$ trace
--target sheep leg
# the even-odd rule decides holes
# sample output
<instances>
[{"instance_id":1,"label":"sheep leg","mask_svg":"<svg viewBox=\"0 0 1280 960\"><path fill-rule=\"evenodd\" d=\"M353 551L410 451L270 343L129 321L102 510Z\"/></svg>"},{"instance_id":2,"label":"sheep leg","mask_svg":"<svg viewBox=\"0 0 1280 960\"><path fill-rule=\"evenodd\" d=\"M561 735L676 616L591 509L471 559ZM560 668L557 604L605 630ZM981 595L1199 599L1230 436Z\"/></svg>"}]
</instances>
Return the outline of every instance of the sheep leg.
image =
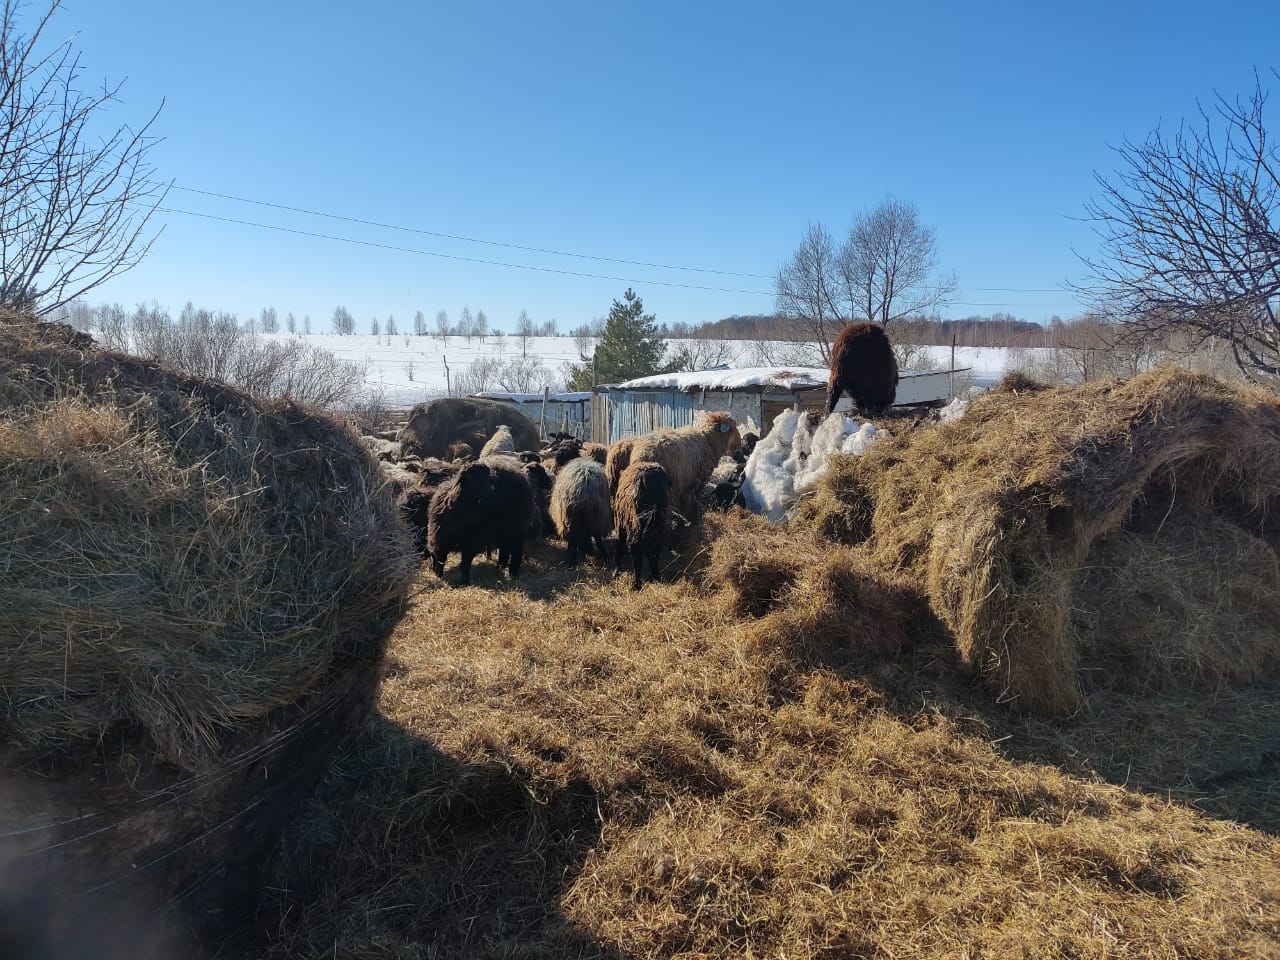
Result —
<instances>
[{"instance_id":1,"label":"sheep leg","mask_svg":"<svg viewBox=\"0 0 1280 960\"><path fill-rule=\"evenodd\" d=\"M438 553L432 556L432 570L436 577L443 579L445 562L447 558L447 554L440 554Z\"/></svg>"},{"instance_id":2,"label":"sheep leg","mask_svg":"<svg viewBox=\"0 0 1280 960\"><path fill-rule=\"evenodd\" d=\"M654 546L649 549L648 554L650 577L651 581L655 582L659 582L661 578L660 573L660 564L661 546Z\"/></svg>"},{"instance_id":3,"label":"sheep leg","mask_svg":"<svg viewBox=\"0 0 1280 960\"><path fill-rule=\"evenodd\" d=\"M634 575L633 586L633 590L640 590L642 586L642 569L644 554L643 544L637 541L631 545L631 555Z\"/></svg>"},{"instance_id":4,"label":"sheep leg","mask_svg":"<svg viewBox=\"0 0 1280 960\"><path fill-rule=\"evenodd\" d=\"M523 542L520 538L510 547L509 562L509 573L512 579L518 578L523 555Z\"/></svg>"},{"instance_id":5,"label":"sheep leg","mask_svg":"<svg viewBox=\"0 0 1280 960\"><path fill-rule=\"evenodd\" d=\"M607 545L603 536L597 535L595 538L595 544L598 552L603 564L607 569L610 559L608 552Z\"/></svg>"},{"instance_id":6,"label":"sheep leg","mask_svg":"<svg viewBox=\"0 0 1280 960\"><path fill-rule=\"evenodd\" d=\"M475 554L464 551L461 556L460 571L460 585L469 585L470 581L471 565Z\"/></svg>"},{"instance_id":7,"label":"sheep leg","mask_svg":"<svg viewBox=\"0 0 1280 960\"><path fill-rule=\"evenodd\" d=\"M827 392L827 398L826 413L829 415L833 413L843 391L839 385L833 383L829 385Z\"/></svg>"},{"instance_id":8,"label":"sheep leg","mask_svg":"<svg viewBox=\"0 0 1280 960\"><path fill-rule=\"evenodd\" d=\"M627 534L623 531L619 530L615 556L615 573L622 573L625 558L629 552L627 541Z\"/></svg>"},{"instance_id":9,"label":"sheep leg","mask_svg":"<svg viewBox=\"0 0 1280 960\"><path fill-rule=\"evenodd\" d=\"M568 555L567 562L570 567L576 567L578 558L578 541L576 535L567 540Z\"/></svg>"}]
</instances>

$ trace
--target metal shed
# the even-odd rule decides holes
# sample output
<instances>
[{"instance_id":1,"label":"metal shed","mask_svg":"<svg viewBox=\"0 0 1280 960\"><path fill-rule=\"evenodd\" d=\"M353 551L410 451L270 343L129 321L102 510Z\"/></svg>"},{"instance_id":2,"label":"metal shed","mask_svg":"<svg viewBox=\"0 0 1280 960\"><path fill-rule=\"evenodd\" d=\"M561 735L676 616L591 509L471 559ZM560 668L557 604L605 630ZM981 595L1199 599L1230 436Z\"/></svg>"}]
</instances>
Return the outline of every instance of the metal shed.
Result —
<instances>
[{"instance_id":1,"label":"metal shed","mask_svg":"<svg viewBox=\"0 0 1280 960\"><path fill-rule=\"evenodd\" d=\"M554 432L568 433L585 440L591 437L591 392L555 392L519 393L504 391L484 391L471 395L477 398L499 402L514 408L538 425L540 434L544 439Z\"/></svg>"},{"instance_id":2,"label":"metal shed","mask_svg":"<svg viewBox=\"0 0 1280 960\"><path fill-rule=\"evenodd\" d=\"M699 411L728 410L741 425L749 418L765 432L778 414L796 405L806 409L824 409L826 400L827 369L802 367L725 369L658 375L600 387L600 393L593 404L592 435L598 442L614 443L623 437L691 424ZM903 371L900 376L895 406L939 406L950 397L952 374L960 371ZM851 409L851 401L845 396L836 409Z\"/></svg>"}]
</instances>

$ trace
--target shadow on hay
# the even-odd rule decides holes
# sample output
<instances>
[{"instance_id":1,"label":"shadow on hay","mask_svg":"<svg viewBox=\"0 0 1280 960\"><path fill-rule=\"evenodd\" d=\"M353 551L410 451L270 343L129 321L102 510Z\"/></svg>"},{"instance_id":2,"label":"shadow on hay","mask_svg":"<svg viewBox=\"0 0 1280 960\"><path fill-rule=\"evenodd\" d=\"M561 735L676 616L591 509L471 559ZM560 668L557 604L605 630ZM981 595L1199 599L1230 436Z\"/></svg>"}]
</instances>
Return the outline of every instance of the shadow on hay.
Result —
<instances>
[{"instance_id":1,"label":"shadow on hay","mask_svg":"<svg viewBox=\"0 0 1280 960\"><path fill-rule=\"evenodd\" d=\"M776 528L758 518L743 517L718 530L703 577L735 616L752 623L748 633L755 648L776 658L771 697L781 703L804 698L811 676L824 671L868 686L884 709L911 726L939 714L970 736L989 741L1008 760L1048 764L1081 779L1098 780L1191 805L1210 816L1242 822L1267 832L1280 834L1280 682L1192 685L1173 683L1131 686L1133 664L1094 660L1081 668L1082 706L1069 716L1051 717L1012 710L993 696L983 679L963 664L949 628L939 618L924 588L880 568L864 550L825 543L817 553L809 531Z\"/></svg>"},{"instance_id":2,"label":"shadow on hay","mask_svg":"<svg viewBox=\"0 0 1280 960\"><path fill-rule=\"evenodd\" d=\"M378 714L339 756L314 799L286 832L271 875L260 921L260 941L239 955L280 957L301 955L475 957L616 957L564 918L557 902L601 834L596 796L588 786L574 781L550 790L531 788L529 778L498 756L485 763L463 763L444 754L431 743Z\"/></svg>"}]
</instances>

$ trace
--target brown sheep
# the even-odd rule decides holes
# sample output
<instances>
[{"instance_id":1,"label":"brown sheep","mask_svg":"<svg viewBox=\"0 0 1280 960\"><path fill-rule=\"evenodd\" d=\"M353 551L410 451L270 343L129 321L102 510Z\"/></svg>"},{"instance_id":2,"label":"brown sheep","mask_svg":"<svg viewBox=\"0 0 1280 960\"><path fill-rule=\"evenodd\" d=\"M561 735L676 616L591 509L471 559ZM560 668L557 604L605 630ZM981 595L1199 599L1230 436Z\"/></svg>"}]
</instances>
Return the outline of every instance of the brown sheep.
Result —
<instances>
[{"instance_id":1,"label":"brown sheep","mask_svg":"<svg viewBox=\"0 0 1280 960\"><path fill-rule=\"evenodd\" d=\"M643 558L648 558L650 581L659 580L661 554L665 546L670 519L669 499L670 483L665 470L657 463L639 462L627 468L620 478L614 508L618 534L616 553L616 569L621 572L624 556L630 552L634 576L633 589L640 590Z\"/></svg>"},{"instance_id":2,"label":"brown sheep","mask_svg":"<svg viewBox=\"0 0 1280 960\"><path fill-rule=\"evenodd\" d=\"M576 566L579 550L589 553L594 544L604 562L608 564L608 554L605 542L613 527L613 515L609 490L604 468L593 460L580 457L566 464L556 476L551 498L550 511L558 534L567 544L569 565Z\"/></svg>"},{"instance_id":3,"label":"brown sheep","mask_svg":"<svg viewBox=\"0 0 1280 960\"><path fill-rule=\"evenodd\" d=\"M639 438L629 451L629 463L656 462L663 466L671 483L670 506L688 521L695 521L699 514L699 498L702 490L723 456L740 448L741 440L734 418L728 412L710 412L692 425Z\"/></svg>"},{"instance_id":4,"label":"brown sheep","mask_svg":"<svg viewBox=\"0 0 1280 960\"><path fill-rule=\"evenodd\" d=\"M873 415L881 413L893 405L899 378L897 363L890 343L882 328L872 323L858 323L846 326L836 340L831 356L830 376L827 393L827 414L833 412L843 392L847 392L857 407L865 413Z\"/></svg>"},{"instance_id":5,"label":"brown sheep","mask_svg":"<svg viewBox=\"0 0 1280 960\"><path fill-rule=\"evenodd\" d=\"M591 459L602 465L606 465L608 449L607 445L596 443L587 443L582 445L581 456Z\"/></svg>"}]
</instances>

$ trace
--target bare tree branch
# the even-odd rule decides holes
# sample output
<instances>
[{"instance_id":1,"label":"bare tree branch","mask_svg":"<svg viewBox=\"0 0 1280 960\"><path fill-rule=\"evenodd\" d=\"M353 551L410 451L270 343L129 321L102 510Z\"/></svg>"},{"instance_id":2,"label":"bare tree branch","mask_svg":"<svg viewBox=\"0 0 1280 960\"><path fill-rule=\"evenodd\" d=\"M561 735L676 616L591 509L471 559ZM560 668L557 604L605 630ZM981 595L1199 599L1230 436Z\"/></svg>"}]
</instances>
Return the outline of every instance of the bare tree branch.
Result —
<instances>
[{"instance_id":1,"label":"bare tree branch","mask_svg":"<svg viewBox=\"0 0 1280 960\"><path fill-rule=\"evenodd\" d=\"M1280 379L1280 153L1268 140L1263 115L1267 95L1257 77L1249 100L1219 98L1211 113L1201 108L1194 126L1183 123L1169 139L1158 128L1140 145L1127 140L1117 151L1123 166L1111 179L1094 174L1101 193L1086 206L1107 257L1081 257L1090 274L1075 290L1092 299L1098 312L1123 322L1127 339L1166 338L1171 330L1187 332L1195 346L1211 341L1227 342L1245 376Z\"/></svg>"},{"instance_id":2,"label":"bare tree branch","mask_svg":"<svg viewBox=\"0 0 1280 960\"><path fill-rule=\"evenodd\" d=\"M168 187L155 181L145 157L157 140L149 134L160 108L137 130L122 125L103 138L92 133L107 105L117 99L119 84L88 95L78 88L82 67L68 40L42 53L41 40L61 0L53 0L27 36L17 26L19 0L4 0L0 13L0 303L50 314L112 277L133 267L145 256L155 238L144 236L151 217Z\"/></svg>"}]
</instances>

